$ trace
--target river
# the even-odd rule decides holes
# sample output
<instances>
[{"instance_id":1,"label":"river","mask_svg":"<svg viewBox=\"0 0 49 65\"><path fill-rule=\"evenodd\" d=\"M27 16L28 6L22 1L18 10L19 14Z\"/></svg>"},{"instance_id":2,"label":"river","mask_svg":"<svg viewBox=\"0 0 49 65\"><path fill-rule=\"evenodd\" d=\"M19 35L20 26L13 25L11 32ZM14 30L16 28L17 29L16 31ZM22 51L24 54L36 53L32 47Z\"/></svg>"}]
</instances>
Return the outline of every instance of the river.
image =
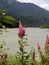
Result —
<instances>
[{"instance_id":1,"label":"river","mask_svg":"<svg viewBox=\"0 0 49 65\"><path fill-rule=\"evenodd\" d=\"M28 50L26 51L30 51L33 47L36 49L37 49L37 43L39 43L42 49L43 47L44 49L44 44L46 40L46 36L49 35L49 29L45 29L35 28L25 28L26 32L26 36L27 34L26 38L29 40L27 42L28 46L24 48ZM14 28L12 29L8 29L8 32L3 31L2 35L1 33L0 36L0 42L3 38L4 39L6 43L6 47L10 49L10 53L17 53L15 52L19 51L19 47L18 40L19 40L18 35L18 28Z\"/></svg>"}]
</instances>

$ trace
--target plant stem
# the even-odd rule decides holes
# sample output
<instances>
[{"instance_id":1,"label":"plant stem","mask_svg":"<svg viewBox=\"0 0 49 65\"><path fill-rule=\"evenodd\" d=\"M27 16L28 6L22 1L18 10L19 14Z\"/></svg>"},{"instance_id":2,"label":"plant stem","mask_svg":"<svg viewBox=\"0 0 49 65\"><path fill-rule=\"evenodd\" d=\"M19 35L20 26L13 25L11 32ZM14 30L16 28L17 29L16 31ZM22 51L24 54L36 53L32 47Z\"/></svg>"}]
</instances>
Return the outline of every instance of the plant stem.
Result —
<instances>
[{"instance_id":1,"label":"plant stem","mask_svg":"<svg viewBox=\"0 0 49 65\"><path fill-rule=\"evenodd\" d=\"M22 65L24 65L24 51L23 47L22 38L21 39L21 46L22 52L21 50L22 54L22 60L21 58Z\"/></svg>"}]
</instances>

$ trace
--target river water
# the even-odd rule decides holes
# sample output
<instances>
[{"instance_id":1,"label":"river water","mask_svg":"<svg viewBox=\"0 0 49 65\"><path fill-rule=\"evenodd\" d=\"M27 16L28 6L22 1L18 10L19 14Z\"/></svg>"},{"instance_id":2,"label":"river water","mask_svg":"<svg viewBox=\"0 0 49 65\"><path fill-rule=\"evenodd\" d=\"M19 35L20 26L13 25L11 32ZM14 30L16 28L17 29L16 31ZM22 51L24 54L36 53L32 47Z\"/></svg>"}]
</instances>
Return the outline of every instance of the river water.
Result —
<instances>
[{"instance_id":1,"label":"river water","mask_svg":"<svg viewBox=\"0 0 49 65\"><path fill-rule=\"evenodd\" d=\"M28 39L27 42L28 46L24 48L29 52L33 47L36 49L37 49L37 43L39 43L42 49L43 47L44 49L44 44L46 40L46 36L49 35L49 29L45 29L35 28L25 28L26 32L26 36L27 34L26 38ZM6 48L7 46L10 50L10 53L17 53L15 52L19 51L19 47L18 40L19 40L18 35L18 28L14 28L12 29L8 29L8 32L5 32L4 29L2 34L0 34L0 42L3 38L4 39L6 43Z\"/></svg>"}]
</instances>

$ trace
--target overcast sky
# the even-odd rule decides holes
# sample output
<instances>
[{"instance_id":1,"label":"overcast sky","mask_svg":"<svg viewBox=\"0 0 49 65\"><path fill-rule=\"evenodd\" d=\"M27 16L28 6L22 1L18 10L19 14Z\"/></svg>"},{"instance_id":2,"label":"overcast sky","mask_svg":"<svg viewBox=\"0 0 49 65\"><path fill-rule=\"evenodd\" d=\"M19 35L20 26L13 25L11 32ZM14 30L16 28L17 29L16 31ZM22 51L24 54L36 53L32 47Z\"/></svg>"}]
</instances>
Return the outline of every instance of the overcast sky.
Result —
<instances>
[{"instance_id":1,"label":"overcast sky","mask_svg":"<svg viewBox=\"0 0 49 65\"><path fill-rule=\"evenodd\" d=\"M49 0L16 0L22 2L33 3L45 9L49 10Z\"/></svg>"}]
</instances>

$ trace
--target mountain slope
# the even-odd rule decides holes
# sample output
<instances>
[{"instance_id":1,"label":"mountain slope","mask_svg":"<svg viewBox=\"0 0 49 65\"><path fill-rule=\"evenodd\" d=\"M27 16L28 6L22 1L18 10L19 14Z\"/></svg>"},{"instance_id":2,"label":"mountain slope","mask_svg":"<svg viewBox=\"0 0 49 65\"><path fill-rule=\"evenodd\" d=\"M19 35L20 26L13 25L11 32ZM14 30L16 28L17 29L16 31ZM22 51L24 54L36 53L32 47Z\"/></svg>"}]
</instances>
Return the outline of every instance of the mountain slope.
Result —
<instances>
[{"instance_id":1,"label":"mountain slope","mask_svg":"<svg viewBox=\"0 0 49 65\"><path fill-rule=\"evenodd\" d=\"M23 21L24 25L31 26L37 26L45 24L45 25L49 24L49 11L47 11L31 3L21 3L17 1L12 2L12 0L11 1L10 3L8 0L3 1L3 0L0 1L2 1L4 2L2 3L0 8L1 8L5 9L8 14L13 16L14 17L16 18L14 19L21 19Z\"/></svg>"}]
</instances>

